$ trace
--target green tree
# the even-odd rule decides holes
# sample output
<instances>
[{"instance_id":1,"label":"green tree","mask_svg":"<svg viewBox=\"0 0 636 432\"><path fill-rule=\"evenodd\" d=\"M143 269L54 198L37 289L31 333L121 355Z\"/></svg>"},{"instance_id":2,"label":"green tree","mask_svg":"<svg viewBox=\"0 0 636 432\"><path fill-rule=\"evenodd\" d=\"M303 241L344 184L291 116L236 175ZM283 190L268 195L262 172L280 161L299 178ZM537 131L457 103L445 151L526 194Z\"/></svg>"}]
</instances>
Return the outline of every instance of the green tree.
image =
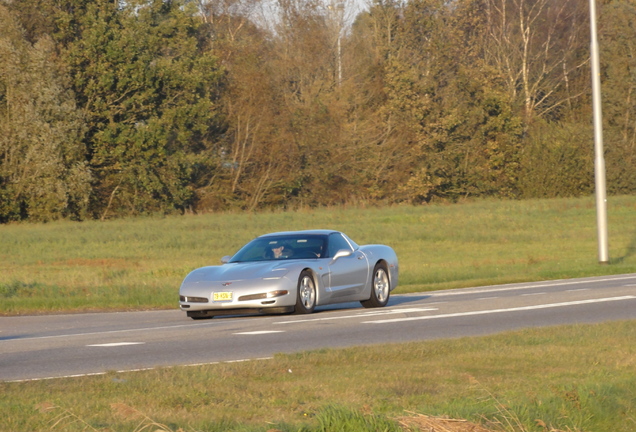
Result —
<instances>
[{"instance_id":1,"label":"green tree","mask_svg":"<svg viewBox=\"0 0 636 432\"><path fill-rule=\"evenodd\" d=\"M591 125L582 125L574 123L538 122L532 126L521 160L521 167L519 187L521 198L545 198L579 196L592 193L594 181L594 157Z\"/></svg>"},{"instance_id":2,"label":"green tree","mask_svg":"<svg viewBox=\"0 0 636 432\"><path fill-rule=\"evenodd\" d=\"M466 1L450 4L437 0L417 0L404 5L403 10L393 15L400 17L394 30L391 46L382 60L385 101L380 108L388 136L392 135L394 153L399 155L392 169L398 173L393 178L397 199L418 202L439 198L454 200L466 195L514 195L519 163L519 145L522 124L505 96L501 83L491 78L492 72L483 60L484 18L483 8L479 1Z\"/></svg>"},{"instance_id":3,"label":"green tree","mask_svg":"<svg viewBox=\"0 0 636 432\"><path fill-rule=\"evenodd\" d=\"M636 29L633 24L636 20L636 6L632 0L613 0L605 3L602 8L601 21L599 28L599 43L601 50L603 107L604 129L604 143L606 151L606 160L608 184L608 190L613 193L633 193L636 189L636 118Z\"/></svg>"},{"instance_id":4,"label":"green tree","mask_svg":"<svg viewBox=\"0 0 636 432\"><path fill-rule=\"evenodd\" d=\"M111 212L126 214L183 209L193 204L193 177L210 163L203 155L213 135L218 118L215 104L221 73L217 61L202 48L205 42L200 33L201 21L195 18L196 10L179 1L139 0L122 2L66 0L62 2L57 14L58 38L63 44L63 53L74 76L74 87L88 126L87 140L90 164L95 176L93 211L103 218Z\"/></svg>"},{"instance_id":5,"label":"green tree","mask_svg":"<svg viewBox=\"0 0 636 432\"><path fill-rule=\"evenodd\" d=\"M0 222L25 219L45 221L64 217L81 218L86 216L90 187L91 173L85 161L85 148L82 142L84 127L80 111L76 107L73 95L69 88L68 79L58 59L53 41L45 34L32 45L25 37L25 33L12 12L0 4L0 110Z\"/></svg>"}]
</instances>

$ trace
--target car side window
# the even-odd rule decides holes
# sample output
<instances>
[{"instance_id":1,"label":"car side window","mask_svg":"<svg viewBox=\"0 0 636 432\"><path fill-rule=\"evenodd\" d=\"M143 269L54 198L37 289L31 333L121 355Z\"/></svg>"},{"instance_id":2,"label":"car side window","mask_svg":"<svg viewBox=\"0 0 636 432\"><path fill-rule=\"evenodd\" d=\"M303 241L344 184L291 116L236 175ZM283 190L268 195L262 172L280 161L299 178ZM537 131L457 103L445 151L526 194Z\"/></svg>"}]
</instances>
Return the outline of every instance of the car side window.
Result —
<instances>
[{"instance_id":1,"label":"car side window","mask_svg":"<svg viewBox=\"0 0 636 432\"><path fill-rule=\"evenodd\" d=\"M344 249L348 250L353 251L353 250L347 241L343 237L340 233L334 233L329 236L328 245L328 253L329 257L333 257L338 251Z\"/></svg>"}]
</instances>

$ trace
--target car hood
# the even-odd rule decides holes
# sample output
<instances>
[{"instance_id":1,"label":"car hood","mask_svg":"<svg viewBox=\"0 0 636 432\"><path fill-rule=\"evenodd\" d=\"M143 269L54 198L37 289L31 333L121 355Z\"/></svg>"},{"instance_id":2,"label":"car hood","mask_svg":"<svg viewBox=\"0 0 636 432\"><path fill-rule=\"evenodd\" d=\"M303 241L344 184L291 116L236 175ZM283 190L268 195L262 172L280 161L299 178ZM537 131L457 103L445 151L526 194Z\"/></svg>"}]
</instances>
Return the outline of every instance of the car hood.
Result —
<instances>
[{"instance_id":1,"label":"car hood","mask_svg":"<svg viewBox=\"0 0 636 432\"><path fill-rule=\"evenodd\" d=\"M199 268L193 271L185 278L184 283L192 283L208 281L234 282L251 279L271 277L272 278L283 277L288 273L291 262L262 261L262 262L229 263L219 266L212 266Z\"/></svg>"}]
</instances>

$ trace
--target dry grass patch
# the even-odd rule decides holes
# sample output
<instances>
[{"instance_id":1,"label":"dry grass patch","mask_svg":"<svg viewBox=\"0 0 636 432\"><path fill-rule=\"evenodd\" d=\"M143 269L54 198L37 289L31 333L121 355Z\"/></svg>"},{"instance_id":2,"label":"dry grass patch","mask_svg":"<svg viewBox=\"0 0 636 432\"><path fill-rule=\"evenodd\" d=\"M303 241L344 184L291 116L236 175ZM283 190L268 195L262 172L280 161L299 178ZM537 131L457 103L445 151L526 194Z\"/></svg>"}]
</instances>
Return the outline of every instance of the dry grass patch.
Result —
<instances>
[{"instance_id":1,"label":"dry grass patch","mask_svg":"<svg viewBox=\"0 0 636 432\"><path fill-rule=\"evenodd\" d=\"M454 419L438 417L433 417L421 414L412 413L408 416L396 418L396 420L403 429L408 432L494 432L498 432L493 429L487 429L479 425L463 419Z\"/></svg>"}]
</instances>

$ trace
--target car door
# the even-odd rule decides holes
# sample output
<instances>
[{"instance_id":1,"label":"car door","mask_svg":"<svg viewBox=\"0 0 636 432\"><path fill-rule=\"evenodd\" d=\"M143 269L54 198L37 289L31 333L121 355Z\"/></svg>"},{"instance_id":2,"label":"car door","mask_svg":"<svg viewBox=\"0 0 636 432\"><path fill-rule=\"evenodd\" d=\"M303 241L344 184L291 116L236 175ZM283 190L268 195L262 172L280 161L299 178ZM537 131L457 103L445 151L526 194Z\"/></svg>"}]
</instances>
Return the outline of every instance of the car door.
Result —
<instances>
[{"instance_id":1,"label":"car door","mask_svg":"<svg viewBox=\"0 0 636 432\"><path fill-rule=\"evenodd\" d=\"M366 255L359 250L355 250L349 242L339 233L334 233L329 236L327 248L330 260L329 265L329 287L330 297L335 300L343 300L343 298L348 297L355 299L364 291L369 273L368 262ZM344 250L350 253L348 256L341 256L334 260L337 253Z\"/></svg>"}]
</instances>

